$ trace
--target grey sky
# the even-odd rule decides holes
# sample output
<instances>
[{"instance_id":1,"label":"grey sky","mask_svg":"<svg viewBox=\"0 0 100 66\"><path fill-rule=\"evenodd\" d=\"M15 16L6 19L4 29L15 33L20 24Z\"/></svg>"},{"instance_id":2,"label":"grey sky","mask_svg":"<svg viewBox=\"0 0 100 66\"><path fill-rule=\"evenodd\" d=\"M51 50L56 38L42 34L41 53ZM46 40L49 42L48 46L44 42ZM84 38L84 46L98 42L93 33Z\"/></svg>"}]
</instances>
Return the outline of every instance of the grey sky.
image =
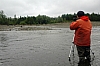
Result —
<instances>
[{"instance_id":1,"label":"grey sky","mask_svg":"<svg viewBox=\"0 0 100 66\"><path fill-rule=\"evenodd\" d=\"M70 13L72 14L78 12L76 11L82 10L86 12L86 13L90 13L94 12L96 13L100 13L100 6L99 8L100 4L100 0L0 0L0 10L3 10L6 15L12 17L16 14L18 16L28 16L26 15L32 16L36 16L40 14L41 15L46 15L51 17L55 17L59 16L63 14Z\"/></svg>"}]
</instances>

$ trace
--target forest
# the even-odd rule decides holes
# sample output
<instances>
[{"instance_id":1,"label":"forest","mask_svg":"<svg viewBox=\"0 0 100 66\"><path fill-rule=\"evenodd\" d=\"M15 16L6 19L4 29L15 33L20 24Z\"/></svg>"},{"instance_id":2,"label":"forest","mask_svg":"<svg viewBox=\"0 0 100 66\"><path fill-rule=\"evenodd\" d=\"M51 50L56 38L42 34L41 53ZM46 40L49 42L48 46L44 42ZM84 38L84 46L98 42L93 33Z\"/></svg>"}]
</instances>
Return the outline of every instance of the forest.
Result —
<instances>
[{"instance_id":1,"label":"forest","mask_svg":"<svg viewBox=\"0 0 100 66\"><path fill-rule=\"evenodd\" d=\"M23 17L21 16L17 18L15 14L13 18L11 17L7 17L2 9L0 12L0 25L31 25L44 24L58 23L70 22L73 21L73 16L77 14L73 13L75 14L62 14L61 16L55 17L51 17L44 15L40 15L40 14L37 16L31 16ZM87 13L84 15L89 16L90 20L92 21L96 21L100 22L100 14L98 13L99 14L93 13L89 14L91 13Z\"/></svg>"}]
</instances>

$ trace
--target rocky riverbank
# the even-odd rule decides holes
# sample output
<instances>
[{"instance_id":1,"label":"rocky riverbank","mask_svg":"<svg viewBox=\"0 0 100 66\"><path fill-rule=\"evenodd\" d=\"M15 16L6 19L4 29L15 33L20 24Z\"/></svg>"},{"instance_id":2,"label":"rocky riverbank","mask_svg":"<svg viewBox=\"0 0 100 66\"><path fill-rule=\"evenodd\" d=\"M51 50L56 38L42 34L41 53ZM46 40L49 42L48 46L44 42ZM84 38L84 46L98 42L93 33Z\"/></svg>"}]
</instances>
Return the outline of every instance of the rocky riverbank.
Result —
<instances>
[{"instance_id":1,"label":"rocky riverbank","mask_svg":"<svg viewBox=\"0 0 100 66\"><path fill-rule=\"evenodd\" d=\"M10 26L6 25L0 25L0 31L26 31L39 30L52 30L52 28L68 28L70 24L69 22L67 23L58 23L50 24L36 25L8 25ZM100 26L100 22L92 22L92 25L95 26Z\"/></svg>"}]
</instances>

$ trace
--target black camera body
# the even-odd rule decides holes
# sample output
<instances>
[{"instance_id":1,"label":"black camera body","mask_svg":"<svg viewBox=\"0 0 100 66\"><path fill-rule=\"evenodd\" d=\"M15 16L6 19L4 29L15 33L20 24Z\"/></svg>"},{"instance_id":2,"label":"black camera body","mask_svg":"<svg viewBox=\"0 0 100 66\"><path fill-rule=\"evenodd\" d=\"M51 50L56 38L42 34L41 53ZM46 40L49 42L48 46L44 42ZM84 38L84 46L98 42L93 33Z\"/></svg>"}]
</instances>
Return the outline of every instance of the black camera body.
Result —
<instances>
[{"instance_id":1,"label":"black camera body","mask_svg":"<svg viewBox=\"0 0 100 66\"><path fill-rule=\"evenodd\" d=\"M73 16L73 21L76 21L78 19L76 15Z\"/></svg>"}]
</instances>

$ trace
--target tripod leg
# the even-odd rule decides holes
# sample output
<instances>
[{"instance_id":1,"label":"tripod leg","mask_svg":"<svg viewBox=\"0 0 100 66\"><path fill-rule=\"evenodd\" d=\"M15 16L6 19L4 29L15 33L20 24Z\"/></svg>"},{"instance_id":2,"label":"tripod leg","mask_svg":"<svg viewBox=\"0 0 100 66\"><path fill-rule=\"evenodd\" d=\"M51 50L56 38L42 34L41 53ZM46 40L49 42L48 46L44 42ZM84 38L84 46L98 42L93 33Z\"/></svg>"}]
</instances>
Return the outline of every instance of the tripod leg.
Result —
<instances>
[{"instance_id":1,"label":"tripod leg","mask_svg":"<svg viewBox=\"0 0 100 66\"><path fill-rule=\"evenodd\" d=\"M72 45L71 46L71 47L69 55L69 61L71 61L70 56L71 58L71 54L74 56L74 44ZM72 53L73 53L73 54L72 54Z\"/></svg>"}]
</instances>

